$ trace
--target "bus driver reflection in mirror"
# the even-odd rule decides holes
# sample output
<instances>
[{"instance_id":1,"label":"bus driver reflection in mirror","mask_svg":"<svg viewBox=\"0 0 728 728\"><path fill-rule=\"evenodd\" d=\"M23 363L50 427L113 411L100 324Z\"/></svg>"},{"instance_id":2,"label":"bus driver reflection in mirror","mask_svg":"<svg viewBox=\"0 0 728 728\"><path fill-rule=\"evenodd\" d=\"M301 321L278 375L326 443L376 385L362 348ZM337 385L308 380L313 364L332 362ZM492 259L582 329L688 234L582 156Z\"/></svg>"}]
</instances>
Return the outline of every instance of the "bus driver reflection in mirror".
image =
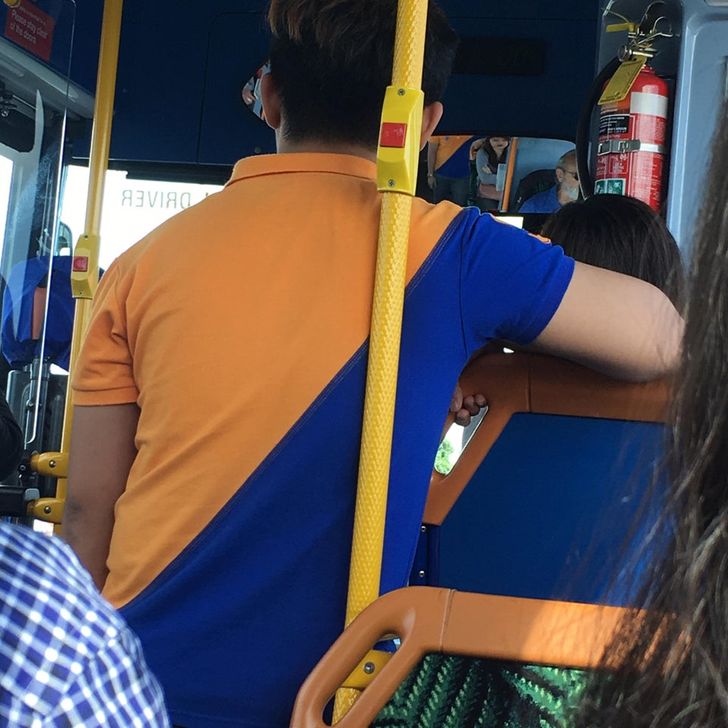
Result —
<instances>
[{"instance_id":1,"label":"bus driver reflection in mirror","mask_svg":"<svg viewBox=\"0 0 728 728\"><path fill-rule=\"evenodd\" d=\"M578 199L580 194L579 179L576 163L576 152L572 150L563 155L558 161L555 172L556 184L548 190L535 195L524 202L519 211L523 213L550 213L555 212L565 205Z\"/></svg>"}]
</instances>

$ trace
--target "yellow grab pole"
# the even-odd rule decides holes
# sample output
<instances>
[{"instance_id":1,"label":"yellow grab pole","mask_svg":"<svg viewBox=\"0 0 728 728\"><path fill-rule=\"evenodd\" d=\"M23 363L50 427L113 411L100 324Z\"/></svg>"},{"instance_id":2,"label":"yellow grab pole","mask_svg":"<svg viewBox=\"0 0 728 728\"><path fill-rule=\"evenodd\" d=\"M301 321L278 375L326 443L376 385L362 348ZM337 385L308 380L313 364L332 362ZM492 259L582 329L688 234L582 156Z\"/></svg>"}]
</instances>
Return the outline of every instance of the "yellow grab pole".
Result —
<instances>
[{"instance_id":1,"label":"yellow grab pole","mask_svg":"<svg viewBox=\"0 0 728 728\"><path fill-rule=\"evenodd\" d=\"M42 475L58 477L55 499L41 499L32 505L32 516L57 524L61 524L67 489L68 459L73 416L73 408L70 378L75 368L81 346L91 315L92 302L98 283L98 269L102 208L106 173L108 166L121 30L123 0L105 0L104 7L89 165L89 181L84 233L77 242L74 252L71 279L73 295L76 300L73 332L70 356L69 383L65 405L61 452L35 455L31 461L32 468Z\"/></svg>"},{"instance_id":2,"label":"yellow grab pole","mask_svg":"<svg viewBox=\"0 0 728 728\"><path fill-rule=\"evenodd\" d=\"M421 134L423 95L421 89L427 18L428 0L399 0L392 84L387 90L382 118L382 129L378 153L378 187L383 193L372 315L367 381L346 620L347 625L379 595L400 347L412 198L415 193ZM358 695L357 690L343 689L337 693L334 721L339 720L349 709Z\"/></svg>"}]
</instances>

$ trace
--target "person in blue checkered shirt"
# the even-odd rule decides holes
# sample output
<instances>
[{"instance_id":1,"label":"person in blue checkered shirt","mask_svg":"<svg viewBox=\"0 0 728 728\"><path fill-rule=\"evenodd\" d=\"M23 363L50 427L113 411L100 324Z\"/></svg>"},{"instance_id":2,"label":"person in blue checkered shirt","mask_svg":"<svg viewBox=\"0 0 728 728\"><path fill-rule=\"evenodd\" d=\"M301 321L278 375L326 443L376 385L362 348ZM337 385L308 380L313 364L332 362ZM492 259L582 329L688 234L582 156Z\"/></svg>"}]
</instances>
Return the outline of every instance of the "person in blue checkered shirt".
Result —
<instances>
[{"instance_id":1,"label":"person in blue checkered shirt","mask_svg":"<svg viewBox=\"0 0 728 728\"><path fill-rule=\"evenodd\" d=\"M116 612L102 599L89 576L70 549L58 539L42 535L23 527L0 523L0 704L0 725L34 728L66 727L71 728L155 728L169 725L161 688L146 666L139 641Z\"/></svg>"}]
</instances>

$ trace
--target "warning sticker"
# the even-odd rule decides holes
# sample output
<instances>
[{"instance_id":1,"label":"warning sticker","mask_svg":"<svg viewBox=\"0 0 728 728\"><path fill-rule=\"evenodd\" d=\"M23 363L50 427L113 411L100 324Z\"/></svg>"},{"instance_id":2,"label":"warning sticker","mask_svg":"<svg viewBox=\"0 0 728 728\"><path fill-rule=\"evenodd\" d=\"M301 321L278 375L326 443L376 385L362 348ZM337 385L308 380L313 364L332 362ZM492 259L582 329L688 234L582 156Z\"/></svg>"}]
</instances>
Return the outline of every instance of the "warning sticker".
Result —
<instances>
[{"instance_id":1,"label":"warning sticker","mask_svg":"<svg viewBox=\"0 0 728 728\"><path fill-rule=\"evenodd\" d=\"M623 135L629 132L630 114L611 114L609 115L604 115L600 117L599 134L601 136L610 135L608 136Z\"/></svg>"},{"instance_id":2,"label":"warning sticker","mask_svg":"<svg viewBox=\"0 0 728 728\"><path fill-rule=\"evenodd\" d=\"M606 194L625 195L625 188L626 180L614 178L612 179L605 179L597 180L595 184L595 194Z\"/></svg>"},{"instance_id":3,"label":"warning sticker","mask_svg":"<svg viewBox=\"0 0 728 728\"><path fill-rule=\"evenodd\" d=\"M8 8L4 36L45 61L50 61L53 44L53 37L55 26L55 19L28 2L21 2L16 7Z\"/></svg>"}]
</instances>

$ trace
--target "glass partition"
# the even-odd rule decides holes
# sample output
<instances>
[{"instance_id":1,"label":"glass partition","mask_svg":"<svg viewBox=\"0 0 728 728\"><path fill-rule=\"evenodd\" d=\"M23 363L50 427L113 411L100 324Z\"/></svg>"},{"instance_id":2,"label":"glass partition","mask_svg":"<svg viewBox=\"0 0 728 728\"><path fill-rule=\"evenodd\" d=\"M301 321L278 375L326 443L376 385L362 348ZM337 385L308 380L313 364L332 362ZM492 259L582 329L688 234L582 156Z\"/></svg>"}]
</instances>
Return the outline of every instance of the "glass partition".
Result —
<instances>
[{"instance_id":1,"label":"glass partition","mask_svg":"<svg viewBox=\"0 0 728 728\"><path fill-rule=\"evenodd\" d=\"M27 451L55 450L59 448L66 377L50 371L53 364L67 369L74 305L70 289L70 250L66 234L60 234L58 207L62 170L62 154L67 118L92 115L92 97L70 85L68 76L75 18L75 3L70 0L41 0L0 5L0 291L2 302L0 337L0 383L24 432ZM42 494L52 494L53 482L38 482Z\"/></svg>"}]
</instances>

